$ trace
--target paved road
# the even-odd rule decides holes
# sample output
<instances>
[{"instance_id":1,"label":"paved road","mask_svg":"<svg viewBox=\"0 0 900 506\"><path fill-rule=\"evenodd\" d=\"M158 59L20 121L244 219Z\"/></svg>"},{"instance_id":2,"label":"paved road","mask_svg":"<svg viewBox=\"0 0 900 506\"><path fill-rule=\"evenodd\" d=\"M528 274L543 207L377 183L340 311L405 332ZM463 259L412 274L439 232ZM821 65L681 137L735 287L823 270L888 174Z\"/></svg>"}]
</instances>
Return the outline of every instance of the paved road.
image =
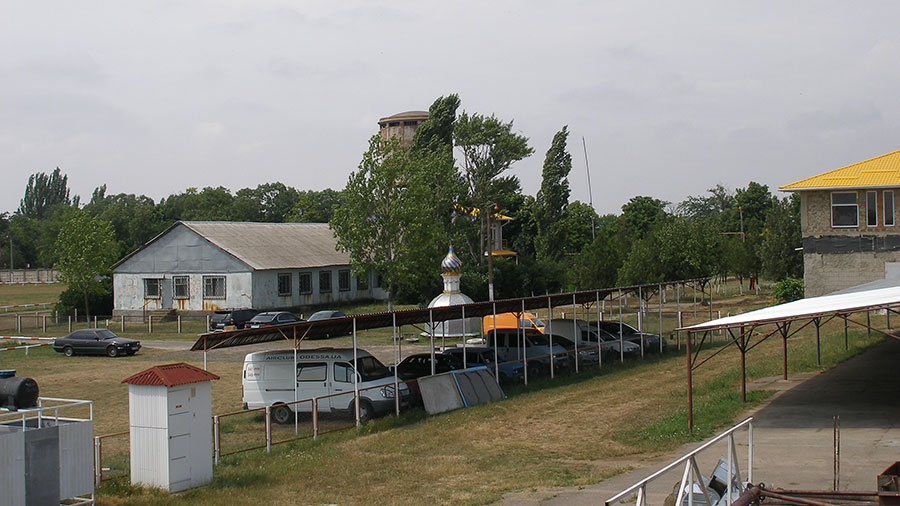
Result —
<instances>
[{"instance_id":1,"label":"paved road","mask_svg":"<svg viewBox=\"0 0 900 506\"><path fill-rule=\"evenodd\" d=\"M829 490L833 482L833 415L840 415L841 437L840 489L875 491L876 476L900 457L900 342L892 339L820 375L799 375L785 382L777 378L755 383L755 388L771 388L784 390L766 404L747 414L755 417L753 481L784 488ZM560 505L601 504L608 498L700 445L700 443L687 445L668 455L646 461L637 469L589 487L556 489L510 494L500 502L505 505ZM659 506L680 477L680 469L659 479L648 493L648 503ZM718 458L725 455L726 447L723 443L698 461L704 475L712 471ZM747 436L745 432L737 435L738 451L742 470L746 472Z\"/></svg>"}]
</instances>

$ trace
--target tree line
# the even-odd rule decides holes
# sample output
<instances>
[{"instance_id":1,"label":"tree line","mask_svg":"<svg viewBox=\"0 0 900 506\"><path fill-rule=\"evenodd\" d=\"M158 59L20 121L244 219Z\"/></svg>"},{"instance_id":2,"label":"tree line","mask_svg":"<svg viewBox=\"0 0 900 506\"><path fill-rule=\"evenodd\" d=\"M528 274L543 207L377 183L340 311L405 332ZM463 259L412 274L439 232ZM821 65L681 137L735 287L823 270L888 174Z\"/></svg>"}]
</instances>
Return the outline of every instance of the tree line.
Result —
<instances>
[{"instance_id":1,"label":"tree line","mask_svg":"<svg viewBox=\"0 0 900 506\"><path fill-rule=\"evenodd\" d=\"M216 220L270 222L329 222L337 237L338 247L348 252L358 275L373 269L379 273L393 301L423 304L442 290L438 266L451 244L464 264L462 290L478 301L560 291L650 283L713 276L779 280L802 276L799 198L773 196L767 186L753 182L732 191L719 184L678 204L639 194L622 206L621 213L599 215L586 203L570 200L569 174L572 167L567 126L560 127L544 157L541 187L535 196L524 194L514 165L535 153L526 136L516 132L512 121L459 110L461 103L457 94L436 98L409 147L376 134L342 190L300 190L278 182L232 191L223 187L190 188L156 202L146 195L108 194L106 185L97 186L86 204L71 194L66 175L59 170L31 175L17 211L0 216L0 268L9 268L10 243L16 267L58 267L70 262L75 250L89 248L96 253L96 243L65 248L80 237L104 244L103 262L109 265L143 245L177 220ZM68 299L73 306L88 306L87 299L109 292L109 281L102 286L81 287ZM516 253L515 257L487 255L498 220L502 223L503 247Z\"/></svg>"}]
</instances>

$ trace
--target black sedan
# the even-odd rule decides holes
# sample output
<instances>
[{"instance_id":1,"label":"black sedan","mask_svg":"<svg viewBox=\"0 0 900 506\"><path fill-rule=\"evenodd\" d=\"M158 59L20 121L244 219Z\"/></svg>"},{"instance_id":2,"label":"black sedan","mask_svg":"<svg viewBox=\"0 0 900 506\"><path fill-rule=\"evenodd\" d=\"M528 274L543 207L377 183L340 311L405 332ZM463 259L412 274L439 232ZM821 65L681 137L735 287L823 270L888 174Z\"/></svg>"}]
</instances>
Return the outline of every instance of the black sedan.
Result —
<instances>
[{"instance_id":1,"label":"black sedan","mask_svg":"<svg viewBox=\"0 0 900 506\"><path fill-rule=\"evenodd\" d=\"M139 341L120 337L108 329L84 329L75 331L64 337L56 339L53 345L53 349L70 357L76 354L96 354L114 357L122 355L133 355L142 347Z\"/></svg>"},{"instance_id":2,"label":"black sedan","mask_svg":"<svg viewBox=\"0 0 900 506\"><path fill-rule=\"evenodd\" d=\"M291 323L295 323L301 321L292 313L284 311L274 311L270 312L263 312L256 315L246 323L245 328L255 328L266 327Z\"/></svg>"}]
</instances>

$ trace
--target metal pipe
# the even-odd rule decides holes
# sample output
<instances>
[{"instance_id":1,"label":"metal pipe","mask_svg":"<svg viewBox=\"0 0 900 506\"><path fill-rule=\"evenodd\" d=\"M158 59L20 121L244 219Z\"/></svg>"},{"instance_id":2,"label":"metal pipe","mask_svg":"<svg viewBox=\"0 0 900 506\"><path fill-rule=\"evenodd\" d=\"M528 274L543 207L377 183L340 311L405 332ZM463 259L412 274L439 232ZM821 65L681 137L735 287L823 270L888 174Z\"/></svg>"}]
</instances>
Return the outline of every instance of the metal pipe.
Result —
<instances>
[{"instance_id":1,"label":"metal pipe","mask_svg":"<svg viewBox=\"0 0 900 506\"><path fill-rule=\"evenodd\" d=\"M693 336L693 332L689 332L686 342L687 377L688 416L688 426L689 432L692 432L693 424L693 409L692 386L692 364L691 341Z\"/></svg>"},{"instance_id":2,"label":"metal pipe","mask_svg":"<svg viewBox=\"0 0 900 506\"><path fill-rule=\"evenodd\" d=\"M663 300L664 292L664 287L660 282L658 292L659 312L658 316L659 338L659 352L662 353L663 351L663 341L662 320L663 316L662 315Z\"/></svg>"},{"instance_id":3,"label":"metal pipe","mask_svg":"<svg viewBox=\"0 0 900 506\"><path fill-rule=\"evenodd\" d=\"M601 307L599 296L599 291L595 292L596 298L597 324L597 331L596 335L597 339L598 363L598 369L602 367L602 350L600 336Z\"/></svg>"},{"instance_id":4,"label":"metal pipe","mask_svg":"<svg viewBox=\"0 0 900 506\"><path fill-rule=\"evenodd\" d=\"M833 491L838 491L840 487L840 416L836 414L833 418L834 463Z\"/></svg>"},{"instance_id":5,"label":"metal pipe","mask_svg":"<svg viewBox=\"0 0 900 506\"><path fill-rule=\"evenodd\" d=\"M435 364L434 337L433 310L429 309L429 323L430 345L430 370L431 376L434 376L436 371Z\"/></svg>"},{"instance_id":6,"label":"metal pipe","mask_svg":"<svg viewBox=\"0 0 900 506\"><path fill-rule=\"evenodd\" d=\"M399 388L397 365L400 363L399 339L397 338L396 323L396 313L392 313L392 334L395 345L396 360L394 370L395 414L398 418L400 414Z\"/></svg>"},{"instance_id":7,"label":"metal pipe","mask_svg":"<svg viewBox=\"0 0 900 506\"><path fill-rule=\"evenodd\" d=\"M620 358L620 363L624 363L624 341L623 336L622 313L622 291L623 290L619 289L618 303L619 315L619 324Z\"/></svg>"},{"instance_id":8,"label":"metal pipe","mask_svg":"<svg viewBox=\"0 0 900 506\"><path fill-rule=\"evenodd\" d=\"M357 427L359 427L361 423L360 416L360 405L358 381L358 358L357 335L357 321L355 316L352 321L352 344L353 348L354 390L355 418ZM399 396L399 391L395 389L394 394L395 398Z\"/></svg>"},{"instance_id":9,"label":"metal pipe","mask_svg":"<svg viewBox=\"0 0 900 506\"><path fill-rule=\"evenodd\" d=\"M575 372L578 373L579 371L578 339L580 333L577 324L577 308L575 296L573 292L572 297L573 304L572 302L573 311L572 312L573 330L575 334L573 336L575 345L574 352ZM552 347L551 349L551 355L552 353Z\"/></svg>"},{"instance_id":10,"label":"metal pipe","mask_svg":"<svg viewBox=\"0 0 900 506\"><path fill-rule=\"evenodd\" d=\"M218 466L220 455L220 434L219 415L214 415L213 418L214 447L214 463Z\"/></svg>"},{"instance_id":11,"label":"metal pipe","mask_svg":"<svg viewBox=\"0 0 900 506\"><path fill-rule=\"evenodd\" d=\"M461 306L462 322L462 329L463 351L463 364L464 368L467 368L467 332L466 325L465 306Z\"/></svg>"},{"instance_id":12,"label":"metal pipe","mask_svg":"<svg viewBox=\"0 0 900 506\"><path fill-rule=\"evenodd\" d=\"M526 338L524 328L522 332L523 356L523 375L525 370L526 371L528 367L527 360L527 347L525 341ZM521 302L521 311L524 317L525 310L524 301L523 299ZM527 376L523 376L525 385L527 385ZM551 361L553 360L552 353L552 341L551 344Z\"/></svg>"},{"instance_id":13,"label":"metal pipe","mask_svg":"<svg viewBox=\"0 0 900 506\"><path fill-rule=\"evenodd\" d=\"M493 335L494 355L495 380L499 383L499 370L498 347L498 334L496 326L496 303L492 303L493 319L493 324L492 329Z\"/></svg>"},{"instance_id":14,"label":"metal pipe","mask_svg":"<svg viewBox=\"0 0 900 506\"><path fill-rule=\"evenodd\" d=\"M641 356L643 359L645 352L644 348L643 323L642 324L643 317L643 305L644 301L642 295L642 289L643 288L639 287L639 305L637 315L637 319L638 331L640 335L640 346Z\"/></svg>"},{"instance_id":15,"label":"metal pipe","mask_svg":"<svg viewBox=\"0 0 900 506\"><path fill-rule=\"evenodd\" d=\"M820 324L821 322L819 318L815 318L813 321L815 326L816 338L816 365L821 367L821 357L820 334Z\"/></svg>"},{"instance_id":16,"label":"metal pipe","mask_svg":"<svg viewBox=\"0 0 900 506\"><path fill-rule=\"evenodd\" d=\"M551 379L554 378L555 370L555 355L553 354L552 327L552 318L553 320L551 299L548 294L547 301L548 299L548 331L550 335L550 349L551 351L550 356L550 375ZM523 371L527 379L527 370Z\"/></svg>"}]
</instances>

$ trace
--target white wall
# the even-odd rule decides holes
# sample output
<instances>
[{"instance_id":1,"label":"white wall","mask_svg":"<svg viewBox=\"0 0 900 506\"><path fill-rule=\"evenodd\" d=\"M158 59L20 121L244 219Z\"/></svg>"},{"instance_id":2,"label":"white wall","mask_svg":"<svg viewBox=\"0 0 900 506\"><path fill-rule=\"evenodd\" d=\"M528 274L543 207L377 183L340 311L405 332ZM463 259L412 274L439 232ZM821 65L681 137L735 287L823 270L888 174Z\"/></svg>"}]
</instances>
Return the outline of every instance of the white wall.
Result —
<instances>
[{"instance_id":1,"label":"white wall","mask_svg":"<svg viewBox=\"0 0 900 506\"><path fill-rule=\"evenodd\" d=\"M129 385L130 445L131 483L136 484L143 484L167 489L169 481L168 466L168 442L166 400L166 387L142 385Z\"/></svg>"},{"instance_id":2,"label":"white wall","mask_svg":"<svg viewBox=\"0 0 900 506\"><path fill-rule=\"evenodd\" d=\"M201 273L179 273L175 276L189 276L189 299L173 299L173 274L162 275L153 273L113 273L114 307L116 314L164 309L177 309L181 311L214 311L218 309L231 308L254 307L252 276L250 272L238 273L215 274ZM225 276L226 299L203 299L203 279L204 275ZM162 297L158 299L144 299L144 282L146 278L164 278L163 284Z\"/></svg>"}]
</instances>

